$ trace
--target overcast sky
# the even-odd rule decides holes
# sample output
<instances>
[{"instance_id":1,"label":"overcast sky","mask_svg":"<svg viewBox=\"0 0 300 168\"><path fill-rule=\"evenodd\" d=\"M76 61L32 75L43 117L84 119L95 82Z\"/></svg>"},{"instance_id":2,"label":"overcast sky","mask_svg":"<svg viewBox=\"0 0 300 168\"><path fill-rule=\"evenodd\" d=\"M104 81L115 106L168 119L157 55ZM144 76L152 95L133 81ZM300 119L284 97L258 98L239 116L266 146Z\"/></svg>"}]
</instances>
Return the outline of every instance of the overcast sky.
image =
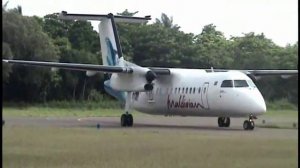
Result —
<instances>
[{"instance_id":1,"label":"overcast sky","mask_svg":"<svg viewBox=\"0 0 300 168\"><path fill-rule=\"evenodd\" d=\"M119 13L127 9L131 12L140 11L136 16L152 15L152 23L156 18L160 18L162 12L173 18L174 23L179 25L182 31L189 33L199 34L205 25L212 23L228 38L231 36L240 36L244 33L254 32L258 34L263 32L267 38L271 39L280 46L284 46L288 43L294 44L298 39L298 0L194 0L175 1L173 0L150 0L146 1L138 0L79 0L77 1L71 0L9 0L8 8L12 8L20 5L22 8L23 15L31 16L36 15L42 17L47 14L64 11L71 13L100 14ZM96 26L97 22L92 24ZM2 3L8 2L6 0Z\"/></svg>"}]
</instances>

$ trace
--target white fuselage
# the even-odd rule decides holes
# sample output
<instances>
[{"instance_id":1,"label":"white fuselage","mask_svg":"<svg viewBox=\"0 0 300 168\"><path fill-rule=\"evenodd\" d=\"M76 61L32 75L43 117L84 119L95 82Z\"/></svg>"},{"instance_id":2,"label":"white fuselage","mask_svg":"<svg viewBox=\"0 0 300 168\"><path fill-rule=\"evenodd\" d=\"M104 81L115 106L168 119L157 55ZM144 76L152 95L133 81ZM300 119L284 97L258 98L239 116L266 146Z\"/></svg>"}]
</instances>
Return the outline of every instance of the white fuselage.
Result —
<instances>
[{"instance_id":1,"label":"white fuselage","mask_svg":"<svg viewBox=\"0 0 300 168\"><path fill-rule=\"evenodd\" d=\"M266 110L265 102L261 94L248 76L238 71L218 72L206 72L205 70L193 69L180 69L175 68L170 69L172 75L160 76L154 81L154 89L150 92L134 92L131 97L131 101L130 106L139 111L151 114L164 115L198 116L233 117L245 117L251 115L255 116L263 114ZM222 84L225 80L233 82L231 87L225 87L226 83ZM235 87L234 84L238 85L238 81L242 84L246 83L248 86L243 85Z\"/></svg>"}]
</instances>

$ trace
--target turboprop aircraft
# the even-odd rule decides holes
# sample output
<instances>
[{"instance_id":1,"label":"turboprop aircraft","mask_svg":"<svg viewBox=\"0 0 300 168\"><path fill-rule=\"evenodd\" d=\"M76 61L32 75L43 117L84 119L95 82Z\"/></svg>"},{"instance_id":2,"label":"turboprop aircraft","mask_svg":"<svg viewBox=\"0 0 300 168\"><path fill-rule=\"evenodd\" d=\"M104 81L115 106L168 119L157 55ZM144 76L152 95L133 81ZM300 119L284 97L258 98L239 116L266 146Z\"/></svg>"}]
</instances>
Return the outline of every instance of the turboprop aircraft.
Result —
<instances>
[{"instance_id":1,"label":"turboprop aircraft","mask_svg":"<svg viewBox=\"0 0 300 168\"><path fill-rule=\"evenodd\" d=\"M141 23L145 23L152 18L150 16L140 17L116 16L110 13L106 15L76 14L69 14L64 11L59 15L60 19L79 20L92 20L100 21L99 26L100 43L101 47L103 65L49 62L16 60L3 60L3 62L18 64L37 66L43 66L61 69L66 69L82 71L86 71L86 75L92 75L99 72L109 74L110 78L104 82L105 90L111 95L120 100L125 102L125 113L121 115L121 126L130 128L133 124L133 117L130 113L130 109L135 109L141 112L157 115L201 116L214 117L218 117L218 127L230 127L230 117L247 117L243 124L244 130L254 130L254 119L266 112L266 105L263 96L255 85L252 80L256 77L267 75L298 75L298 70L235 70L213 69L190 69L170 68L148 67L142 67L130 62L126 61L123 56L117 31L116 22Z\"/></svg>"}]
</instances>

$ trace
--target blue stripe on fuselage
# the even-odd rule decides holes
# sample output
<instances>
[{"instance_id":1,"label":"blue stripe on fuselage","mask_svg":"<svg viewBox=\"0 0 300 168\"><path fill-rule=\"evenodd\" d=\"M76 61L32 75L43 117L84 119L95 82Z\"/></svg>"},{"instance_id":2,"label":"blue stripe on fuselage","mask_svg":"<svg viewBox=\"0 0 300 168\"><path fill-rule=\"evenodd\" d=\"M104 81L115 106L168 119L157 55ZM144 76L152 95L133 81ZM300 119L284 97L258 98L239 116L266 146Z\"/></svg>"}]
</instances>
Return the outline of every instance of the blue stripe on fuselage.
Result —
<instances>
[{"instance_id":1,"label":"blue stripe on fuselage","mask_svg":"<svg viewBox=\"0 0 300 168\"><path fill-rule=\"evenodd\" d=\"M107 93L114 97L123 102L125 102L126 98L126 93L122 91L117 91L111 88L110 84L110 80L106 80L104 83L104 88Z\"/></svg>"}]
</instances>

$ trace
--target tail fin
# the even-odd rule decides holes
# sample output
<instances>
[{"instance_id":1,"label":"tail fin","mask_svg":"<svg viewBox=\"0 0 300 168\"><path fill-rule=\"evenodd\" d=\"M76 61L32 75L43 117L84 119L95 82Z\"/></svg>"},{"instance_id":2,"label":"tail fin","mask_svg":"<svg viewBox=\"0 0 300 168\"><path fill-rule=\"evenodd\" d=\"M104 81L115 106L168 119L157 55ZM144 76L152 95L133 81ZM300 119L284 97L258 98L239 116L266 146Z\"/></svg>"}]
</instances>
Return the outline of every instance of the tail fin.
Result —
<instances>
[{"instance_id":1,"label":"tail fin","mask_svg":"<svg viewBox=\"0 0 300 168\"><path fill-rule=\"evenodd\" d=\"M59 17L59 18L69 20L96 20L101 21L98 26L99 30L100 41L102 56L103 64L105 65L116 66L116 65L121 66L120 62L119 64L119 59L123 57L118 34L115 22L139 23L144 23L151 19L151 17L149 16L141 17L119 16L115 16L112 14L105 15L85 14L69 14L65 11L62 11L62 12Z\"/></svg>"},{"instance_id":2,"label":"tail fin","mask_svg":"<svg viewBox=\"0 0 300 168\"><path fill-rule=\"evenodd\" d=\"M102 56L103 65L118 66L123 66L125 61L120 60L124 60L122 54L119 38L115 22L143 23L144 23L151 19L150 15L143 18L141 17L116 16L111 13L107 15L101 15L79 14L69 14L64 11L60 14L59 18L63 19L72 20L97 20L101 21L98 26L99 30L100 41ZM104 82L104 89L111 95L124 102L125 102L126 93L121 91L117 91L112 88L110 84L110 79Z\"/></svg>"},{"instance_id":3,"label":"tail fin","mask_svg":"<svg viewBox=\"0 0 300 168\"><path fill-rule=\"evenodd\" d=\"M118 34L116 30L116 26L114 22L114 18L112 14L107 15L110 16L110 19L105 19L100 22L98 28L99 28L99 32L101 48L103 65L107 65L114 66L119 65L119 58L123 57L122 56L122 52L119 40Z\"/></svg>"}]
</instances>

